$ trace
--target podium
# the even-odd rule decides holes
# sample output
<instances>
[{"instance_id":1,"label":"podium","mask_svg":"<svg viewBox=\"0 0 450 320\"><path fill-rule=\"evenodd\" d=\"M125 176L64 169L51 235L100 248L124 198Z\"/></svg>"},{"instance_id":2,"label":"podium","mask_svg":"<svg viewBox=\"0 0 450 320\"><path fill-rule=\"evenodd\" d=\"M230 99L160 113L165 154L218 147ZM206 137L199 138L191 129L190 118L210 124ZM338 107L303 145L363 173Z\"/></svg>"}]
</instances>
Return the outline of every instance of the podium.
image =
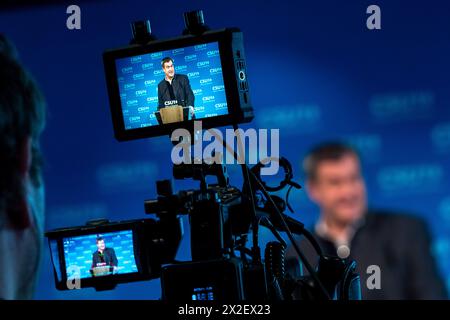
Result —
<instances>
[{"instance_id":1,"label":"podium","mask_svg":"<svg viewBox=\"0 0 450 320\"><path fill-rule=\"evenodd\" d=\"M162 108L158 111L154 113L157 119L159 124L166 124L180 122L187 120L189 120L189 109L188 107L184 107L177 105L173 106L170 106Z\"/></svg>"},{"instance_id":2,"label":"podium","mask_svg":"<svg viewBox=\"0 0 450 320\"><path fill-rule=\"evenodd\" d=\"M111 269L113 268L109 266L99 266L91 269L91 272L94 277L97 276L102 276L114 274L113 273Z\"/></svg>"}]
</instances>

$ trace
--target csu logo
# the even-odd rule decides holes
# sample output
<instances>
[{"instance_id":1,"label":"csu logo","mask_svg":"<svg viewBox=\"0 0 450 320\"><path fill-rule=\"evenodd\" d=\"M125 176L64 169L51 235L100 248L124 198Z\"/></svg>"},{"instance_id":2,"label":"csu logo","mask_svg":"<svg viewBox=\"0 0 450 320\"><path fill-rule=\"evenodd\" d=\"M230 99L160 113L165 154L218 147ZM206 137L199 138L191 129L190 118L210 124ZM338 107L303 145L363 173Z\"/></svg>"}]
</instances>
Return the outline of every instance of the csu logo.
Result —
<instances>
[{"instance_id":1,"label":"csu logo","mask_svg":"<svg viewBox=\"0 0 450 320\"><path fill-rule=\"evenodd\" d=\"M443 152L450 151L450 121L449 123L445 123L439 124L434 127L431 132L431 137L433 145L436 151L441 152Z\"/></svg>"},{"instance_id":2,"label":"csu logo","mask_svg":"<svg viewBox=\"0 0 450 320\"><path fill-rule=\"evenodd\" d=\"M146 106L148 107L140 107L136 110L139 110L137 111L141 113L142 112L148 112L150 108L151 107Z\"/></svg>"},{"instance_id":3,"label":"csu logo","mask_svg":"<svg viewBox=\"0 0 450 320\"><path fill-rule=\"evenodd\" d=\"M222 72L222 68L212 68L211 70L210 68L210 73L211 75L220 73Z\"/></svg>"},{"instance_id":4,"label":"csu logo","mask_svg":"<svg viewBox=\"0 0 450 320\"><path fill-rule=\"evenodd\" d=\"M149 97L145 100L149 103L153 103L158 101L158 97L154 96L156 97Z\"/></svg>"},{"instance_id":5,"label":"csu logo","mask_svg":"<svg viewBox=\"0 0 450 320\"><path fill-rule=\"evenodd\" d=\"M125 90L130 90L135 88L135 84L133 83L127 83L129 84L125 84L124 87Z\"/></svg>"},{"instance_id":6,"label":"csu logo","mask_svg":"<svg viewBox=\"0 0 450 320\"><path fill-rule=\"evenodd\" d=\"M296 134L300 131L304 132L315 132L320 128L322 115L321 108L317 105L302 105L304 104L296 105L294 104L287 107L283 107L284 112L279 112L280 106L274 106L265 109L260 114L258 121L259 126L267 128L275 128L284 129L287 134Z\"/></svg>"},{"instance_id":7,"label":"csu logo","mask_svg":"<svg viewBox=\"0 0 450 320\"><path fill-rule=\"evenodd\" d=\"M152 68L153 68L154 64L152 63L145 63L143 64L142 65L142 69L144 70L148 70Z\"/></svg>"},{"instance_id":8,"label":"csu logo","mask_svg":"<svg viewBox=\"0 0 450 320\"><path fill-rule=\"evenodd\" d=\"M187 61L192 61L197 59L197 55L195 54L191 55L189 55L185 56L184 60Z\"/></svg>"},{"instance_id":9,"label":"csu logo","mask_svg":"<svg viewBox=\"0 0 450 320\"><path fill-rule=\"evenodd\" d=\"M382 190L386 192L406 193L413 191L419 192L423 191L436 189L439 185L443 178L443 170L442 166L435 164L419 164L421 165L416 165L394 166L383 168L378 172L377 179L379 185Z\"/></svg>"},{"instance_id":10,"label":"csu logo","mask_svg":"<svg viewBox=\"0 0 450 320\"><path fill-rule=\"evenodd\" d=\"M202 101L205 102L211 102L215 100L215 96L206 96L202 98Z\"/></svg>"},{"instance_id":11,"label":"csu logo","mask_svg":"<svg viewBox=\"0 0 450 320\"><path fill-rule=\"evenodd\" d=\"M206 44L200 44L202 45L197 45L194 47L196 52L197 51L205 50L207 46Z\"/></svg>"},{"instance_id":12,"label":"csu logo","mask_svg":"<svg viewBox=\"0 0 450 320\"><path fill-rule=\"evenodd\" d=\"M200 95L204 92L203 91L202 89L197 89L193 90L193 93L196 95Z\"/></svg>"},{"instance_id":13,"label":"csu logo","mask_svg":"<svg viewBox=\"0 0 450 320\"><path fill-rule=\"evenodd\" d=\"M141 62L142 58L141 56L136 56L138 57L133 57L129 60L131 60L131 63L137 63Z\"/></svg>"},{"instance_id":14,"label":"csu logo","mask_svg":"<svg viewBox=\"0 0 450 320\"><path fill-rule=\"evenodd\" d=\"M200 73L198 72L190 72L186 75L190 78L195 78L199 77Z\"/></svg>"},{"instance_id":15,"label":"csu logo","mask_svg":"<svg viewBox=\"0 0 450 320\"><path fill-rule=\"evenodd\" d=\"M219 50L211 50L207 52L207 56L210 57L218 56L219 54Z\"/></svg>"},{"instance_id":16,"label":"csu logo","mask_svg":"<svg viewBox=\"0 0 450 320\"><path fill-rule=\"evenodd\" d=\"M221 85L217 86L213 86L212 88L213 92L224 91L224 85Z\"/></svg>"},{"instance_id":17,"label":"csu logo","mask_svg":"<svg viewBox=\"0 0 450 320\"><path fill-rule=\"evenodd\" d=\"M156 76L161 75L163 72L163 70L156 70L152 73Z\"/></svg>"},{"instance_id":18,"label":"csu logo","mask_svg":"<svg viewBox=\"0 0 450 320\"><path fill-rule=\"evenodd\" d=\"M158 59L162 58L162 52L157 52L159 53L153 53L150 55L151 59Z\"/></svg>"},{"instance_id":19,"label":"csu logo","mask_svg":"<svg viewBox=\"0 0 450 320\"><path fill-rule=\"evenodd\" d=\"M201 62L197 62L197 67L201 68L209 66L209 63L211 62L207 61L199 61Z\"/></svg>"},{"instance_id":20,"label":"csu logo","mask_svg":"<svg viewBox=\"0 0 450 320\"><path fill-rule=\"evenodd\" d=\"M132 67L125 67L121 69L122 73L125 74L130 73L134 70L133 69Z\"/></svg>"},{"instance_id":21,"label":"csu logo","mask_svg":"<svg viewBox=\"0 0 450 320\"><path fill-rule=\"evenodd\" d=\"M172 50L172 54L176 55L184 53L184 48L178 48L180 49L176 49Z\"/></svg>"},{"instance_id":22,"label":"csu logo","mask_svg":"<svg viewBox=\"0 0 450 320\"><path fill-rule=\"evenodd\" d=\"M175 71L180 72L186 71L187 70L187 66L185 65L179 65L181 66L176 66L175 69Z\"/></svg>"},{"instance_id":23,"label":"csu logo","mask_svg":"<svg viewBox=\"0 0 450 320\"><path fill-rule=\"evenodd\" d=\"M127 102L127 106L134 106L138 104L138 100L128 100Z\"/></svg>"},{"instance_id":24,"label":"csu logo","mask_svg":"<svg viewBox=\"0 0 450 320\"><path fill-rule=\"evenodd\" d=\"M215 109L218 110L227 108L227 103L219 103L215 104Z\"/></svg>"},{"instance_id":25,"label":"csu logo","mask_svg":"<svg viewBox=\"0 0 450 320\"><path fill-rule=\"evenodd\" d=\"M136 96L145 96L147 94L147 90L138 90L135 92Z\"/></svg>"},{"instance_id":26,"label":"csu logo","mask_svg":"<svg viewBox=\"0 0 450 320\"><path fill-rule=\"evenodd\" d=\"M156 82L157 81L153 79L151 80L146 80L144 83L145 86L150 86L155 84Z\"/></svg>"},{"instance_id":27,"label":"csu logo","mask_svg":"<svg viewBox=\"0 0 450 320\"><path fill-rule=\"evenodd\" d=\"M212 83L212 79L211 78L207 78L205 79L201 79L200 82L201 85L206 85Z\"/></svg>"},{"instance_id":28,"label":"csu logo","mask_svg":"<svg viewBox=\"0 0 450 320\"><path fill-rule=\"evenodd\" d=\"M433 92L423 91L415 92L392 94L388 94L376 95L371 98L369 105L372 115L376 120L387 121L394 121L399 120L429 117L432 113L434 106L435 97Z\"/></svg>"},{"instance_id":29,"label":"csu logo","mask_svg":"<svg viewBox=\"0 0 450 320\"><path fill-rule=\"evenodd\" d=\"M139 80L144 78L144 73L140 73L138 74L134 74L133 76L133 80Z\"/></svg>"},{"instance_id":30,"label":"csu logo","mask_svg":"<svg viewBox=\"0 0 450 320\"><path fill-rule=\"evenodd\" d=\"M134 117L129 117L129 121L132 122L139 122L141 118L140 116L132 116Z\"/></svg>"}]
</instances>

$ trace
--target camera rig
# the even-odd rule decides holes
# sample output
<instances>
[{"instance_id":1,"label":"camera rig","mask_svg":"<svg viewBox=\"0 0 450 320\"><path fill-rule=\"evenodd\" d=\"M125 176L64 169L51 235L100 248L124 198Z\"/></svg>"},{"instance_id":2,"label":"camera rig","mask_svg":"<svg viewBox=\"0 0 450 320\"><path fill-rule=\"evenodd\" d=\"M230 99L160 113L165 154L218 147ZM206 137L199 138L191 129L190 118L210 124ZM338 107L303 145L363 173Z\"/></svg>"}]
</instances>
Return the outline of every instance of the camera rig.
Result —
<instances>
[{"instance_id":1,"label":"camera rig","mask_svg":"<svg viewBox=\"0 0 450 320\"><path fill-rule=\"evenodd\" d=\"M71 241L71 237L129 230L133 235L133 251L137 268L129 274L110 275L88 279L81 279L81 287L93 286L98 290L112 289L117 283L161 278L162 299L169 301L214 300L223 302L244 300L259 301L288 300L360 299L359 277L355 270L356 262L324 255L314 237L304 228L303 224L285 214L286 207L293 212L288 200L290 190L301 186L293 180L292 168L287 158L276 159L285 173L284 180L276 187L268 186L261 177L264 160L250 169L246 164L241 164L244 181L242 189L231 186L225 166L220 163L191 162L173 165L173 178L178 179L192 179L200 183L199 189L180 191L174 194L171 180L156 181L158 198L143 202L146 214L154 214L155 218L115 223L103 221L80 227L54 230L47 233L53 261L57 289L66 290L70 281L74 279L67 271L67 264L64 246ZM222 32L210 32L204 21L202 11L192 11L184 14L186 28L178 42L183 45L197 43L219 39L222 66L232 68L232 72L224 71L224 77L229 116L207 120L206 128L230 124L237 130L238 123L250 121L254 116L249 100L241 33L236 29L226 29ZM156 38L152 35L149 21L139 21L132 24L133 38L130 42L131 47L110 52L104 55L107 80L114 126L117 140L126 140L165 134L178 127L189 129L194 137L190 143L195 144L195 136L190 122L172 124L164 128L136 129L127 132L124 126L120 99L115 78L114 59L156 48L165 48L165 42L152 46ZM190 231L191 261L179 262L174 259L182 236L181 215L188 215ZM304 266L308 271L308 276L293 277L286 271L286 250L288 245L279 232L285 232L299 258L297 267ZM319 258L317 268L313 269L302 253L293 234L302 236L313 245ZM262 258L257 231L262 226L269 229L277 240L268 243ZM285 200L268 192L277 192L288 186ZM206 176L214 176L218 181L214 184L207 184ZM250 233L252 237L251 248L246 247ZM231 46L224 45L223 39L233 42ZM168 42L171 49L176 41L172 39ZM238 160L237 153L233 151L233 156Z\"/></svg>"}]
</instances>

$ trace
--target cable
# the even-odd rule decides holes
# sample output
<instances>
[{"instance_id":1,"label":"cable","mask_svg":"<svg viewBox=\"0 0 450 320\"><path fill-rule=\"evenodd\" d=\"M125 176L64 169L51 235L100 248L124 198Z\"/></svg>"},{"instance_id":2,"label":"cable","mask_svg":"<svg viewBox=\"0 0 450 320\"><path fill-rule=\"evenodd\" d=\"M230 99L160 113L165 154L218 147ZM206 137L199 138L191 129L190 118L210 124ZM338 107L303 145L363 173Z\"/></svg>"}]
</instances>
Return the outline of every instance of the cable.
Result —
<instances>
[{"instance_id":1,"label":"cable","mask_svg":"<svg viewBox=\"0 0 450 320\"><path fill-rule=\"evenodd\" d=\"M260 250L258 246L258 241L259 243L258 236L259 224L256 217L257 217L256 210L254 193L253 192L249 174L249 169L245 162L245 158L242 162L241 166L243 174L244 180L246 180L251 199L251 204L253 216L252 223L252 242L253 240L252 247L253 257L256 263L260 263L261 259ZM239 135L237 136L239 145L242 149L242 142ZM233 124L233 128L236 132L238 129L237 124ZM234 152L235 159L238 160L236 152ZM226 146L226 143L223 139L223 142Z\"/></svg>"},{"instance_id":2,"label":"cable","mask_svg":"<svg viewBox=\"0 0 450 320\"><path fill-rule=\"evenodd\" d=\"M255 238L255 233L258 229L258 223L256 220L256 211L249 173L251 174L260 187L260 188L264 195L269 201L279 216L281 221L292 244L297 254L302 262L305 266L313 280L317 285L327 299L330 299L330 296L310 264L299 248L282 214L268 193L264 186L264 185L252 171L248 169L248 167L243 160L242 167L243 174L249 188L251 199L252 205L252 209L254 216L254 220L252 225L253 230L253 241L257 240L257 234ZM232 149L225 141L223 138L218 135L212 130L208 129L209 132L217 138L215 139L221 140L224 147L232 154L235 159L239 162L239 160L236 151ZM238 141L240 144L241 149L242 147L242 143L239 135L237 135ZM238 129L237 124L233 124L233 128L236 132ZM253 242L253 249L255 249L255 242ZM260 255L258 255L258 260L260 260Z\"/></svg>"},{"instance_id":3,"label":"cable","mask_svg":"<svg viewBox=\"0 0 450 320\"><path fill-rule=\"evenodd\" d=\"M284 228L285 228L287 235L293 246L297 254L308 271L316 284L317 284L319 288L328 299L331 299L327 291L321 282L316 273L303 254L299 248L298 245L293 237L292 233L283 216L270 196L264 188L263 184L257 179L255 175L253 175L256 181L260 186L262 192L272 205L275 210L279 216Z\"/></svg>"},{"instance_id":4,"label":"cable","mask_svg":"<svg viewBox=\"0 0 450 320\"><path fill-rule=\"evenodd\" d=\"M307 229L303 229L303 235L310 243L314 248L317 253L320 257L323 257L323 253L322 249L315 238L314 237L311 232L310 233Z\"/></svg>"},{"instance_id":5,"label":"cable","mask_svg":"<svg viewBox=\"0 0 450 320\"><path fill-rule=\"evenodd\" d=\"M287 206L291 213L294 213L294 211L289 203L289 201L288 200L291 189L295 186L291 185L290 185L286 194L285 201Z\"/></svg>"},{"instance_id":6,"label":"cable","mask_svg":"<svg viewBox=\"0 0 450 320\"><path fill-rule=\"evenodd\" d=\"M263 221L267 224L264 225L263 223L262 225L267 227L277 239L285 248L287 248L287 244L285 240L282 238L280 234L273 225L270 220L266 217L263 217L259 219L259 221Z\"/></svg>"}]
</instances>

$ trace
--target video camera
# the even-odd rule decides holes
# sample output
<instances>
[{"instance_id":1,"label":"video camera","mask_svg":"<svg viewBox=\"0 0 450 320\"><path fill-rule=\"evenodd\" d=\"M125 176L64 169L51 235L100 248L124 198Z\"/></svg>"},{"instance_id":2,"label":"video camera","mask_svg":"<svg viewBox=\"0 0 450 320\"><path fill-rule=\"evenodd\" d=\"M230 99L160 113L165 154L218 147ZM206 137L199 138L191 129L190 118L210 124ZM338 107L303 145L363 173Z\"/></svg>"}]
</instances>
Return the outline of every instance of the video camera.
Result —
<instances>
[{"instance_id":1,"label":"video camera","mask_svg":"<svg viewBox=\"0 0 450 320\"><path fill-rule=\"evenodd\" d=\"M60 229L47 232L53 265L56 287L61 290L90 287L100 290L112 289L119 283L161 278L162 299L169 301L215 300L224 302L244 300L261 301L303 299L360 299L359 276L355 273L356 263L324 255L314 238L299 222L283 213L289 202L269 193L287 188L301 188L293 179L292 168L286 158L279 158L279 163L286 175L278 187L269 187L261 178L262 161L251 169L241 164L245 183L241 189L231 186L225 166L220 163L194 162L173 164L173 178L178 179L192 179L200 182L200 189L173 192L171 180L156 181L158 198L144 201L145 212L155 218L112 223L106 220L91 221L84 226ZM193 133L195 120L201 120L204 129L228 125L236 125L253 120L253 110L250 100L242 33L236 27L211 32L205 24L202 11L184 13L185 27L182 37L166 40L158 40L152 35L149 21L139 21L132 24L133 39L127 47L106 51L103 56L113 124L116 139L120 141L166 135L181 127ZM285 232L310 275L295 278L287 273L285 253L288 245L279 232ZM178 262L175 258L183 233L181 215L189 215L192 261ZM304 236L316 248L319 258L318 268L314 270L301 252L292 233ZM262 259L258 241L259 226L267 227L278 239L267 244ZM215 176L218 182L210 185L205 181L207 176ZM248 236L252 235L252 247L247 248Z\"/></svg>"}]
</instances>

